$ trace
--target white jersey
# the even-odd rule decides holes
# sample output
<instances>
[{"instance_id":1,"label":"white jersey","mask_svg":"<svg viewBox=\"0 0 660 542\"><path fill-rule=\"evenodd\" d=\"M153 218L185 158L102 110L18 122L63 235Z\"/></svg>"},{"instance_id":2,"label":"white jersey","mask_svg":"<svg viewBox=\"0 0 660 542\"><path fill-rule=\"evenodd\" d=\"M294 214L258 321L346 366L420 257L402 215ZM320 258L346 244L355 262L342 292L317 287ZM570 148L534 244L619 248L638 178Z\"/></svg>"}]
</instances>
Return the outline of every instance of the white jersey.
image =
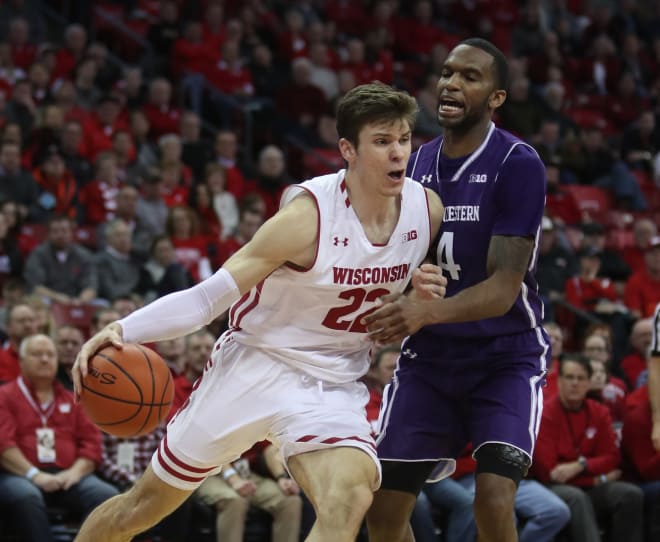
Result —
<instances>
[{"instance_id":1,"label":"white jersey","mask_svg":"<svg viewBox=\"0 0 660 542\"><path fill-rule=\"evenodd\" d=\"M402 202L399 220L387 244L375 245L368 240L361 224L350 203L342 170L337 173L316 178L289 188L283 198L283 205L305 190L314 198L319 214L316 258L310 269L301 269L288 265L279 268L234 304L230 309L228 334L239 343L266 350L272 358L294 366L318 379L339 383L354 381L368 371L370 343L361 319L375 308L377 299L383 295L402 292L410 280L413 271L427 255L431 240L430 221L427 197L423 186L407 178L402 189Z\"/></svg>"}]
</instances>

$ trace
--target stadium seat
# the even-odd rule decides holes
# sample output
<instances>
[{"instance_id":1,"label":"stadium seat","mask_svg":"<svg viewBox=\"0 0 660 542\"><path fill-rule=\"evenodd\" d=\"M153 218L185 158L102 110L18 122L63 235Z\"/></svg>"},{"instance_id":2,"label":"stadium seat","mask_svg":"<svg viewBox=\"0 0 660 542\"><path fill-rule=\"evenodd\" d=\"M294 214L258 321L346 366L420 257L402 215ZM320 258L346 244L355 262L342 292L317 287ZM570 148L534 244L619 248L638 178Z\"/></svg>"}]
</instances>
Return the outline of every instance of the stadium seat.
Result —
<instances>
[{"instance_id":1,"label":"stadium seat","mask_svg":"<svg viewBox=\"0 0 660 542\"><path fill-rule=\"evenodd\" d=\"M565 192L569 193L574 200L581 211L587 212L593 221L605 224L608 218L608 214L612 207L612 198L609 192L601 188L587 185L562 185Z\"/></svg>"}]
</instances>

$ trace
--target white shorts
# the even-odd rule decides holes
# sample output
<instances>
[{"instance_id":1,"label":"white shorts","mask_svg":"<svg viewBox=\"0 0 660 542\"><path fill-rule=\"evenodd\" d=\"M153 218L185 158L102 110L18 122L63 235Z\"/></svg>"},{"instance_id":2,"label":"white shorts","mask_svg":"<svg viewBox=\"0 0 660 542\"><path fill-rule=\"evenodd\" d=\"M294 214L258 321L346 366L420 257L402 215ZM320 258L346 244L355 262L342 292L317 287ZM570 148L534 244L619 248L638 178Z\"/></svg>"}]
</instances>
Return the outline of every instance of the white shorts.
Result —
<instances>
[{"instance_id":1,"label":"white shorts","mask_svg":"<svg viewBox=\"0 0 660 542\"><path fill-rule=\"evenodd\" d=\"M369 455L377 466L379 483L380 465L365 408L370 395L362 383L335 384L321 381L283 363L271 360L266 351L243 345L226 336L217 344L201 378L191 395L168 425L166 435L152 458L152 467L156 475L167 484L180 489L195 490L207 476L219 473L222 466L236 459L256 442L267 439L279 445L285 464L289 456L330 447L347 446L359 448Z\"/></svg>"}]
</instances>

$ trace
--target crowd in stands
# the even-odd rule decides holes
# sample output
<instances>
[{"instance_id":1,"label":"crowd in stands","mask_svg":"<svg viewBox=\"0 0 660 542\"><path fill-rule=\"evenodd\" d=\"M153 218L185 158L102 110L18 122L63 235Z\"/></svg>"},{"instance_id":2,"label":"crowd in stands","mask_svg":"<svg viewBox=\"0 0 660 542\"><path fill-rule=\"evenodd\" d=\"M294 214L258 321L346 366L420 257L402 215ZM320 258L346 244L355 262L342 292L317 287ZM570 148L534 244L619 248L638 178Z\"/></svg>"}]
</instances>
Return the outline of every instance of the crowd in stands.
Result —
<instances>
[{"instance_id":1,"label":"crowd in stands","mask_svg":"<svg viewBox=\"0 0 660 542\"><path fill-rule=\"evenodd\" d=\"M660 517L660 455L650 446L646 366L652 311L660 300L660 10L657 2L592 0L543 1L389 0L161 0L49 1L3 0L0 6L0 335L0 466L0 494L20 490L40 521L15 522L17 508L0 497L0 530L16 522L45 534L52 507L70 507L79 519L93 504L129 486L144 469L161 433L127 441L100 434L72 402L69 372L78 348L93 331L164 294L187 287L215 272L275 211L286 185L340 168L333 114L339 98L353 86L376 79L408 90L421 106L413 142L416 146L438 135L435 89L448 50L463 38L478 35L493 41L509 56L511 76L507 102L496 115L496 123L534 145L547 166L548 194L538 253L538 278L553 355L535 465L515 501L522 540L599 540L601 530L617 541L622 527L633 541L632 522L644 525L647 541L660 539L653 517ZM242 540L257 507L271 516L273 541L303 537L310 523L309 507L266 443L260 443L235 466L228 466L199 491L220 540ZM471 508L475 467L467 449L453 478L424 489L412 520L418 540L468 540L475 536ZM212 341L227 325L222 317L203 333L155 345L177 376L177 406L184 402L208 357ZM375 428L380 396L395 367L396 348L378 353L366 382L373 393L368 412ZM190 505L144 536L164 540L186 540L178 526L195 522ZM44 434L42 403L51 404L61 426ZM566 405L588 405L586 422ZM36 441L56 437L50 449ZM52 14L69 16L64 27ZM48 361L40 368L32 361L40 356ZM71 440L84 429L87 441Z\"/></svg>"}]
</instances>

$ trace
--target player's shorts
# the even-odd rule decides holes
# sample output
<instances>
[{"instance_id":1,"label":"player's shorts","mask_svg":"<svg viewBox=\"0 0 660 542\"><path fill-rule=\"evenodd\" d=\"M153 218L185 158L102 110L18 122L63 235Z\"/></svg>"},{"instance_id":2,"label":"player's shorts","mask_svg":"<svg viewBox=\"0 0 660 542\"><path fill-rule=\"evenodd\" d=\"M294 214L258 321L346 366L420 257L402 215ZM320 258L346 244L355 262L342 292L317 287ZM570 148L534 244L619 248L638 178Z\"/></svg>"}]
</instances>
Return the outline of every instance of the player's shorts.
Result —
<instances>
[{"instance_id":1,"label":"player's shorts","mask_svg":"<svg viewBox=\"0 0 660 542\"><path fill-rule=\"evenodd\" d=\"M236 343L229 334L218 342L201 378L191 395L168 425L166 435L152 458L151 465L156 475L171 486L186 490L195 490L207 476L218 473L222 465L235 460L255 443L266 439L279 445L285 463L291 455L333 447L348 446L360 449L372 458L378 469L376 484L380 484L380 466L365 409L369 396L366 386L358 382L338 384L318 380L286 364L272 360L266 351Z\"/></svg>"},{"instance_id":2,"label":"player's shorts","mask_svg":"<svg viewBox=\"0 0 660 542\"><path fill-rule=\"evenodd\" d=\"M455 469L455 459L470 441L476 450L485 443L504 443L520 449L531 458L541 418L543 401L542 390L545 380L546 358L549 354L549 341L541 327L529 332L497 338L460 340L455 338L448 342L445 353L432 358L425 358L413 342L405 343L393 380L385 390L379 420L377 444L379 457L384 461L435 461L437 465L428 481L436 481L450 475Z\"/></svg>"}]
</instances>

